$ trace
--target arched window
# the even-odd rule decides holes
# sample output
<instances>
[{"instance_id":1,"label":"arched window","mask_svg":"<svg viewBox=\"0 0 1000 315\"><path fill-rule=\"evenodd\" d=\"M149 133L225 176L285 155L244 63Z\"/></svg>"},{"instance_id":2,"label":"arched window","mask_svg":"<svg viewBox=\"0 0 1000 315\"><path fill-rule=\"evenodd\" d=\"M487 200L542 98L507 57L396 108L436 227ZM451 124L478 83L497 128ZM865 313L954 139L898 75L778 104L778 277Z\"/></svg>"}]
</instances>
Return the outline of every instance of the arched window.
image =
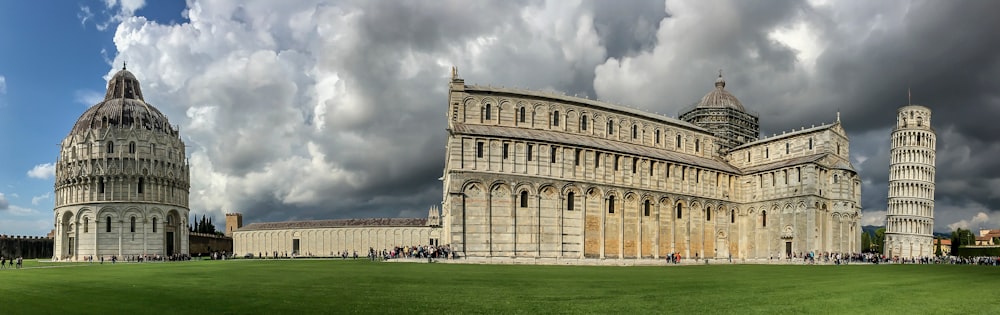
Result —
<instances>
[{"instance_id":1,"label":"arched window","mask_svg":"<svg viewBox=\"0 0 1000 315\"><path fill-rule=\"evenodd\" d=\"M812 150L813 148L813 139L811 138L809 138L808 143L809 150Z\"/></svg>"},{"instance_id":2,"label":"arched window","mask_svg":"<svg viewBox=\"0 0 1000 315\"><path fill-rule=\"evenodd\" d=\"M85 217L84 220L84 233L88 233L89 231L89 217Z\"/></svg>"},{"instance_id":3,"label":"arched window","mask_svg":"<svg viewBox=\"0 0 1000 315\"><path fill-rule=\"evenodd\" d=\"M790 152L790 143L788 142L786 142L786 154L789 154Z\"/></svg>"},{"instance_id":4,"label":"arched window","mask_svg":"<svg viewBox=\"0 0 1000 315\"><path fill-rule=\"evenodd\" d=\"M569 192L567 195L567 210L569 211L573 211L574 209L575 193L573 192Z\"/></svg>"},{"instance_id":5,"label":"arched window","mask_svg":"<svg viewBox=\"0 0 1000 315\"><path fill-rule=\"evenodd\" d=\"M583 115L581 118L580 126L582 131L586 131L588 127L588 120L587 115Z\"/></svg>"},{"instance_id":6,"label":"arched window","mask_svg":"<svg viewBox=\"0 0 1000 315\"><path fill-rule=\"evenodd\" d=\"M108 153L114 153L114 145L113 141L108 141L106 151Z\"/></svg>"},{"instance_id":7,"label":"arched window","mask_svg":"<svg viewBox=\"0 0 1000 315\"><path fill-rule=\"evenodd\" d=\"M553 126L559 126L559 111L554 111L553 114Z\"/></svg>"},{"instance_id":8,"label":"arched window","mask_svg":"<svg viewBox=\"0 0 1000 315\"><path fill-rule=\"evenodd\" d=\"M637 125L633 125L632 130L632 138L635 139L636 139L638 134L637 131Z\"/></svg>"},{"instance_id":9,"label":"arched window","mask_svg":"<svg viewBox=\"0 0 1000 315\"><path fill-rule=\"evenodd\" d=\"M144 179L140 177L138 180L137 191L138 194L143 194L144 192Z\"/></svg>"},{"instance_id":10,"label":"arched window","mask_svg":"<svg viewBox=\"0 0 1000 315\"><path fill-rule=\"evenodd\" d=\"M152 232L155 233L157 232L157 219L158 218L154 217L152 219Z\"/></svg>"},{"instance_id":11,"label":"arched window","mask_svg":"<svg viewBox=\"0 0 1000 315\"><path fill-rule=\"evenodd\" d=\"M659 144L660 142L660 130L655 130L655 132L654 136L655 140L654 140L656 144Z\"/></svg>"},{"instance_id":12,"label":"arched window","mask_svg":"<svg viewBox=\"0 0 1000 315\"><path fill-rule=\"evenodd\" d=\"M613 134L614 132L614 126L613 121L609 120L607 123L607 130L609 135Z\"/></svg>"},{"instance_id":13,"label":"arched window","mask_svg":"<svg viewBox=\"0 0 1000 315\"><path fill-rule=\"evenodd\" d=\"M683 207L681 203L677 203L676 206L676 215L677 219L681 219L682 217L682 207Z\"/></svg>"},{"instance_id":14,"label":"arched window","mask_svg":"<svg viewBox=\"0 0 1000 315\"><path fill-rule=\"evenodd\" d=\"M526 191L522 191L520 194L520 207L524 208L528 207L528 192Z\"/></svg>"},{"instance_id":15,"label":"arched window","mask_svg":"<svg viewBox=\"0 0 1000 315\"><path fill-rule=\"evenodd\" d=\"M762 226L765 227L766 227L767 218L766 213L766 211L762 211L761 213L762 219Z\"/></svg>"},{"instance_id":16,"label":"arched window","mask_svg":"<svg viewBox=\"0 0 1000 315\"><path fill-rule=\"evenodd\" d=\"M609 196L608 201L608 213L612 213L613 214L614 212L615 196L611 195L613 196Z\"/></svg>"},{"instance_id":17,"label":"arched window","mask_svg":"<svg viewBox=\"0 0 1000 315\"><path fill-rule=\"evenodd\" d=\"M706 217L706 221L711 221L711 209L710 207L706 207L705 212Z\"/></svg>"},{"instance_id":18,"label":"arched window","mask_svg":"<svg viewBox=\"0 0 1000 315\"><path fill-rule=\"evenodd\" d=\"M106 232L111 232L111 216L107 216L109 217L106 217Z\"/></svg>"},{"instance_id":19,"label":"arched window","mask_svg":"<svg viewBox=\"0 0 1000 315\"><path fill-rule=\"evenodd\" d=\"M644 210L643 212L644 216L650 216L650 212L651 204L649 200L645 200L644 203Z\"/></svg>"},{"instance_id":20,"label":"arched window","mask_svg":"<svg viewBox=\"0 0 1000 315\"><path fill-rule=\"evenodd\" d=\"M700 139L695 139L695 150L696 152L700 152Z\"/></svg>"},{"instance_id":21,"label":"arched window","mask_svg":"<svg viewBox=\"0 0 1000 315\"><path fill-rule=\"evenodd\" d=\"M155 144L151 144L150 147L150 154L153 156L155 156L156 150L156 146Z\"/></svg>"},{"instance_id":22,"label":"arched window","mask_svg":"<svg viewBox=\"0 0 1000 315\"><path fill-rule=\"evenodd\" d=\"M918 127L922 126L922 117L918 117L917 120L917 125Z\"/></svg>"},{"instance_id":23,"label":"arched window","mask_svg":"<svg viewBox=\"0 0 1000 315\"><path fill-rule=\"evenodd\" d=\"M136 151L136 146L135 142L130 142L129 145L129 152L130 154L134 154Z\"/></svg>"},{"instance_id":24,"label":"arched window","mask_svg":"<svg viewBox=\"0 0 1000 315\"><path fill-rule=\"evenodd\" d=\"M103 194L105 191L105 187L103 178L100 178L98 181L98 193L99 193Z\"/></svg>"},{"instance_id":25,"label":"arched window","mask_svg":"<svg viewBox=\"0 0 1000 315\"><path fill-rule=\"evenodd\" d=\"M731 210L731 223L735 223L735 210Z\"/></svg>"},{"instance_id":26,"label":"arched window","mask_svg":"<svg viewBox=\"0 0 1000 315\"><path fill-rule=\"evenodd\" d=\"M491 104L486 104L485 106L485 110L484 114L485 120L491 120Z\"/></svg>"},{"instance_id":27,"label":"arched window","mask_svg":"<svg viewBox=\"0 0 1000 315\"><path fill-rule=\"evenodd\" d=\"M679 133L676 137L676 146L677 148L681 148L681 136Z\"/></svg>"},{"instance_id":28,"label":"arched window","mask_svg":"<svg viewBox=\"0 0 1000 315\"><path fill-rule=\"evenodd\" d=\"M134 233L136 228L136 217L132 216L130 219L130 232Z\"/></svg>"},{"instance_id":29,"label":"arched window","mask_svg":"<svg viewBox=\"0 0 1000 315\"><path fill-rule=\"evenodd\" d=\"M526 111L525 107L520 107L519 110L519 122L523 123L526 122Z\"/></svg>"}]
</instances>

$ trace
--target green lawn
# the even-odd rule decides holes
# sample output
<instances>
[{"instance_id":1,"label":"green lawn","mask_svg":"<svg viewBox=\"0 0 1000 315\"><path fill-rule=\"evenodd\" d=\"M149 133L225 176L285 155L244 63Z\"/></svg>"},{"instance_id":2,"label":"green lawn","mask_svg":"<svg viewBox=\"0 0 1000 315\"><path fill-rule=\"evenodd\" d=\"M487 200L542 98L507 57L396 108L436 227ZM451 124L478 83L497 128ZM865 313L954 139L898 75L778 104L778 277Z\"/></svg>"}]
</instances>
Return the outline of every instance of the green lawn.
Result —
<instances>
[{"instance_id":1,"label":"green lawn","mask_svg":"<svg viewBox=\"0 0 1000 315\"><path fill-rule=\"evenodd\" d=\"M812 313L1000 314L1000 299L995 298L1000 278L1000 267L940 265L852 265L848 266L758 265L665 266L649 267L481 265L397 263L376 263L365 261L299 260L259 261L204 261L171 263L115 264L42 263L31 260L22 270L0 270L0 312L7 314L101 313L112 314L186 313L191 314L394 313L521 313L525 314L582 313L627 314L674 313L689 314Z\"/></svg>"}]
</instances>

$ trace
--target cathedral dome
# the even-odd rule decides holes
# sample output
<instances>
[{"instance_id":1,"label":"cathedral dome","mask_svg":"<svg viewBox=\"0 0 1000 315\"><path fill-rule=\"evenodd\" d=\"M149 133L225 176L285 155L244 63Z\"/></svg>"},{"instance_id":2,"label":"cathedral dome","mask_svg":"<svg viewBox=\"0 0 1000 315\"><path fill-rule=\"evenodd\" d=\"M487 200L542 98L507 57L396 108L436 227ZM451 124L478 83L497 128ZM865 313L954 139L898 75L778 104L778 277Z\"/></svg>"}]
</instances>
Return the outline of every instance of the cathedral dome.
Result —
<instances>
[{"instance_id":1,"label":"cathedral dome","mask_svg":"<svg viewBox=\"0 0 1000 315\"><path fill-rule=\"evenodd\" d=\"M144 101L139 82L131 72L123 68L114 75L109 82L104 100L92 106L82 114L73 127L70 134L81 134L91 129L116 128L125 129L140 128L169 135L176 135L177 131L171 127L166 117L157 109Z\"/></svg>"},{"instance_id":2,"label":"cathedral dome","mask_svg":"<svg viewBox=\"0 0 1000 315\"><path fill-rule=\"evenodd\" d=\"M722 76L721 71L715 83L715 89L705 95L697 106L697 108L733 108L741 111L745 111L744 107L737 98L725 89L725 81Z\"/></svg>"}]
</instances>

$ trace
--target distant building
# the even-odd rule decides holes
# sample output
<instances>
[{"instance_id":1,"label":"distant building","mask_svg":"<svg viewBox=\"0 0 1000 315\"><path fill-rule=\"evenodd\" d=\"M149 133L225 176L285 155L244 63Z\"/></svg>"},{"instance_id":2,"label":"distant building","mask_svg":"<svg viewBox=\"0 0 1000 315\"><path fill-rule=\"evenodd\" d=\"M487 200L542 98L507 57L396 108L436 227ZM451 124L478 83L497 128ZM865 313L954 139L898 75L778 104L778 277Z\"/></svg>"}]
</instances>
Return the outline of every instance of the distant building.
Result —
<instances>
[{"instance_id":1,"label":"distant building","mask_svg":"<svg viewBox=\"0 0 1000 315\"><path fill-rule=\"evenodd\" d=\"M378 251L391 250L395 247L426 245L440 245L441 230L437 207L432 207L428 212L428 218L377 218L297 221L253 223L240 227L241 221L227 220L227 231L232 230L233 252L241 256L247 255L271 257L275 256L284 257L307 256L322 257L357 254L363 257L368 255L370 249ZM226 219L240 214L234 214Z\"/></svg>"},{"instance_id":2,"label":"distant building","mask_svg":"<svg viewBox=\"0 0 1000 315\"><path fill-rule=\"evenodd\" d=\"M979 246L983 246L1000 245L994 243L994 239L1000 238L1000 230L994 229L993 230L989 229L980 229L979 234L976 238L975 245Z\"/></svg>"},{"instance_id":3,"label":"distant building","mask_svg":"<svg viewBox=\"0 0 1000 315\"><path fill-rule=\"evenodd\" d=\"M84 111L61 144L55 172L55 203L54 260L80 260L90 257L94 259L149 255L169 256L189 254L189 239L186 219L189 215L188 200L190 179L188 162L185 157L185 146L177 130L160 111L144 100L139 82L131 72L123 68L112 77L108 84L105 99Z\"/></svg>"}]
</instances>

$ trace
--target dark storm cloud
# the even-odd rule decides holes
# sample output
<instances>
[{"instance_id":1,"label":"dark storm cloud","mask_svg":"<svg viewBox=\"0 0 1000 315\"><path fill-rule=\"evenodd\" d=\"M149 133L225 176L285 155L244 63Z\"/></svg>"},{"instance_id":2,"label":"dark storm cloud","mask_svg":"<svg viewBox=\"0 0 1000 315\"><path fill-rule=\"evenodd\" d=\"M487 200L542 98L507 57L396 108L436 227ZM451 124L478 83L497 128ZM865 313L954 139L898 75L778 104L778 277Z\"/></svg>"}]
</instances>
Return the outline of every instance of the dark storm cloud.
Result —
<instances>
[{"instance_id":1,"label":"dark storm cloud","mask_svg":"<svg viewBox=\"0 0 1000 315\"><path fill-rule=\"evenodd\" d=\"M656 44L656 34L660 21L667 17L664 1L605 1L593 0L585 3L593 7L595 29L600 36L602 45L606 48L608 58L619 58L633 55L638 52L651 50Z\"/></svg>"},{"instance_id":2,"label":"dark storm cloud","mask_svg":"<svg viewBox=\"0 0 1000 315\"><path fill-rule=\"evenodd\" d=\"M1000 160L994 157L1000 152L996 135L1000 130L1000 126L993 121L1000 113L1000 100L997 88L1000 84L1000 42L994 34L1000 23L994 16L1000 9L1000 3L979 1L929 1L894 7L905 11L896 25L888 25L873 31L862 41L829 47L820 59L818 76L824 84L841 97L831 97L828 104L842 108L845 120L849 122L855 152L879 150L879 154L865 162L876 162L862 172L862 176L871 183L864 191L864 208L884 210L888 168L887 151L873 146L888 144L889 133L880 136L884 140L873 142L858 138L879 136L867 133L872 130L885 129L895 122L896 109L907 102L907 89L912 91L913 103L928 106L933 110L932 124L938 133L936 229L943 230L947 224L972 217L982 209L969 209L964 205L969 201L984 205L999 216L1000 202L993 191L998 187L989 183L1000 176Z\"/></svg>"}]
</instances>

